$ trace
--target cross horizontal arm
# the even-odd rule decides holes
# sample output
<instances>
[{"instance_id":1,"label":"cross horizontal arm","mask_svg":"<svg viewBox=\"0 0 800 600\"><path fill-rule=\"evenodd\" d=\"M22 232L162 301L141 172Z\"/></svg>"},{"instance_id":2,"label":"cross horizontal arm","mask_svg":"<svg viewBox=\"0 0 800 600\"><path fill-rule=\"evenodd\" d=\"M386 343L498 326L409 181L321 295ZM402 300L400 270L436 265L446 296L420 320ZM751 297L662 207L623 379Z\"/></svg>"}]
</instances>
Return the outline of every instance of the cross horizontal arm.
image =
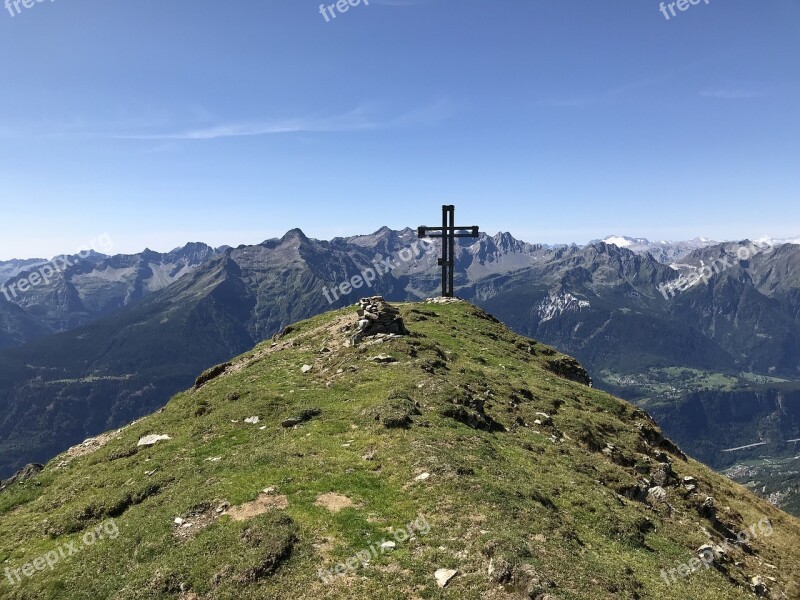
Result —
<instances>
[{"instance_id":1,"label":"cross horizontal arm","mask_svg":"<svg viewBox=\"0 0 800 600\"><path fill-rule=\"evenodd\" d=\"M451 231L455 232L460 231L470 231L470 234L463 234L455 233L456 237L479 237L479 226L456 227L450 228L420 226L418 229L418 237L425 237L427 232L438 232ZM441 233L440 235L429 236L431 237L442 237Z\"/></svg>"}]
</instances>

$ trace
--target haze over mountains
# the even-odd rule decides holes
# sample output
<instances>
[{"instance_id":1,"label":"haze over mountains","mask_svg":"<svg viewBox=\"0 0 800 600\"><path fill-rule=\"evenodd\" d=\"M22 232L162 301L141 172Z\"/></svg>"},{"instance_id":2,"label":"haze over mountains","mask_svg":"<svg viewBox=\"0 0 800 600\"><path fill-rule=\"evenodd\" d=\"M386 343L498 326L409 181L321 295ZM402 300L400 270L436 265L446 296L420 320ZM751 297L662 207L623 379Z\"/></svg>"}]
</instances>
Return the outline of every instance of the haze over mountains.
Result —
<instances>
[{"instance_id":1,"label":"haze over mountains","mask_svg":"<svg viewBox=\"0 0 800 600\"><path fill-rule=\"evenodd\" d=\"M440 279L436 252L424 252L413 230L382 229L372 234L324 241L309 239L299 229L258 245L216 250L198 243L164 254L147 251L135 256L94 256L67 270L58 279L10 302L0 295L1 318L0 391L4 419L0 423L0 475L6 476L28 462L43 461L89 436L126 423L163 405L174 393L189 386L200 371L244 351L297 320L355 302L360 296L380 294L391 300L417 300L438 295ZM797 448L787 441L800 435L800 245L774 245L742 261L736 254L742 243L718 243L707 240L667 243L615 236L585 246L529 244L506 233L460 242L456 257L456 294L485 308L520 333L534 337L580 359L599 386L646 407L688 453L719 468L731 466L741 458L784 457ZM390 258L393 270L330 304L323 293ZM731 266L669 297L663 287L722 259ZM800 485L796 479L780 482L780 505L799 510ZM724 450L763 441L766 445L732 454ZM409 261L400 252L419 245ZM26 276L18 271L7 281ZM671 267L680 258L680 272Z\"/></svg>"},{"instance_id":2,"label":"haze over mountains","mask_svg":"<svg viewBox=\"0 0 800 600\"><path fill-rule=\"evenodd\" d=\"M108 256L93 252L86 257L72 256L69 265L62 269L53 269L55 274L24 292L18 291L20 281L28 277L50 261L38 259L8 261L0 264L0 284L1 288L0 310L9 314L8 320L27 320L31 325L27 331L13 337L11 326L2 328L6 341L0 340L0 348L28 341L49 333L68 331L109 314L173 283L222 250L215 250L204 244L191 243L167 253L158 253L146 249L139 254ZM3 309L3 299L25 310L27 319L7 304Z\"/></svg>"},{"instance_id":3,"label":"haze over mountains","mask_svg":"<svg viewBox=\"0 0 800 600\"><path fill-rule=\"evenodd\" d=\"M224 252L228 247L213 248L203 243L189 243L164 254L146 249L138 254L109 256L95 252L86 257L71 256L71 265L55 274L49 281L33 286L30 291L21 294L16 288L19 282L44 265L56 262L38 258L0 261L0 317L5 321L0 330L0 348L24 343L42 335L70 330L109 314L173 283L211 258ZM507 273L533 266L537 261L536 251L577 247L577 244L532 244L518 240L508 233L500 233L493 237L482 234L477 248L469 248L476 258L469 262L466 273L471 282L491 274ZM591 241L587 246L604 243L627 249L638 254L650 253L659 262L670 264L697 249L718 245L716 241L703 238L673 242L651 242L647 239L622 236L610 236L602 240ZM348 244L377 252L392 253L400 250L399 244L412 244L416 234L410 229L394 232L385 227L373 234L331 240L331 246L344 248ZM393 275L419 274L436 267L436 256L431 254L394 268ZM782 244L791 242L763 238L760 243ZM24 314L3 303L4 299L23 309Z\"/></svg>"}]
</instances>

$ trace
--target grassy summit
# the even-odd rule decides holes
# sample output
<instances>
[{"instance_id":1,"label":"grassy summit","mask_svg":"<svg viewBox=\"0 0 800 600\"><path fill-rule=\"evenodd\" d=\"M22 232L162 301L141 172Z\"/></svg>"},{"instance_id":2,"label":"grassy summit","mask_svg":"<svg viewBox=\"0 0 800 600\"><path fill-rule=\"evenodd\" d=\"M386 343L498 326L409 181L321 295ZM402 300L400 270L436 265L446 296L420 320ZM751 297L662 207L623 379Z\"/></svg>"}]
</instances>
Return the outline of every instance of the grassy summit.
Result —
<instances>
[{"instance_id":1,"label":"grassy summit","mask_svg":"<svg viewBox=\"0 0 800 600\"><path fill-rule=\"evenodd\" d=\"M369 338L354 347L347 344L358 319L352 307L306 320L241 357L202 374L195 388L177 395L164 409L129 426L87 442L54 459L41 473L0 491L0 597L17 599L260 598L366 598L543 599L658 598L735 599L755 597L753 590L772 598L800 599L800 522L707 468L682 456L642 410L588 386L585 373L572 359L518 335L468 303L399 305L410 336ZM748 544L729 543L709 567L686 568L703 544L717 545L751 527ZM146 436L169 436L149 445L137 445Z\"/></svg>"}]
</instances>

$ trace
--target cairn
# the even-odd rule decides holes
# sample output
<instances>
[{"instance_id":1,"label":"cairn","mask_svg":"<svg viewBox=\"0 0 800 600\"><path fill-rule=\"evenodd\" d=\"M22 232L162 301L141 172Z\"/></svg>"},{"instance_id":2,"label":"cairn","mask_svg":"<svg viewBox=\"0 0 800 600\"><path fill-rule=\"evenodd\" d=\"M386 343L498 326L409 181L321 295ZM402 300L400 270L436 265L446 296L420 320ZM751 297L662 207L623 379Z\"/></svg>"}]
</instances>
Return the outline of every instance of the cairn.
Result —
<instances>
[{"instance_id":1,"label":"cairn","mask_svg":"<svg viewBox=\"0 0 800 600\"><path fill-rule=\"evenodd\" d=\"M357 333L351 338L354 345L365 338L382 334L386 336L400 336L409 334L399 314L399 309L390 305L380 295L375 297L363 298L359 301L360 308L358 312L359 317Z\"/></svg>"}]
</instances>

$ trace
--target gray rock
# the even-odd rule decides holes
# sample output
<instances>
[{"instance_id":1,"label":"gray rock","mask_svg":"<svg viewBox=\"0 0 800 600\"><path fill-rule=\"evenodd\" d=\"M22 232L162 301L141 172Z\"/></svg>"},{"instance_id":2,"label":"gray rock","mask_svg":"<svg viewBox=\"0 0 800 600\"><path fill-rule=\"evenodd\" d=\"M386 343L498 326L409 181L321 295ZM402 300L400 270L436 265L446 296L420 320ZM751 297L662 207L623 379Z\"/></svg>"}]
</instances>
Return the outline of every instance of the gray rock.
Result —
<instances>
[{"instance_id":1,"label":"gray rock","mask_svg":"<svg viewBox=\"0 0 800 600\"><path fill-rule=\"evenodd\" d=\"M169 435L165 435L151 434L152 435L143 436L138 442L137 446L151 446L161 441L171 440L171 437Z\"/></svg>"},{"instance_id":2,"label":"gray rock","mask_svg":"<svg viewBox=\"0 0 800 600\"><path fill-rule=\"evenodd\" d=\"M663 487L659 486L655 486L648 489L647 498L648 502L652 504L658 502L665 502L667 498L667 494Z\"/></svg>"},{"instance_id":3,"label":"gray rock","mask_svg":"<svg viewBox=\"0 0 800 600\"><path fill-rule=\"evenodd\" d=\"M383 355L379 355L372 357L368 359L373 362L385 364L397 362L397 359L391 356L381 354Z\"/></svg>"},{"instance_id":4,"label":"gray rock","mask_svg":"<svg viewBox=\"0 0 800 600\"><path fill-rule=\"evenodd\" d=\"M651 472L651 481L657 486L667 487L671 483L674 477L672 466L668 461L654 468Z\"/></svg>"},{"instance_id":5,"label":"gray rock","mask_svg":"<svg viewBox=\"0 0 800 600\"><path fill-rule=\"evenodd\" d=\"M458 574L458 570L446 569L439 569L435 572L434 576L437 582L438 588L445 588L452 579Z\"/></svg>"},{"instance_id":6,"label":"gray rock","mask_svg":"<svg viewBox=\"0 0 800 600\"><path fill-rule=\"evenodd\" d=\"M768 593L768 589L765 582L761 576L756 576L751 579L750 587L753 592L758 596L766 596Z\"/></svg>"}]
</instances>

